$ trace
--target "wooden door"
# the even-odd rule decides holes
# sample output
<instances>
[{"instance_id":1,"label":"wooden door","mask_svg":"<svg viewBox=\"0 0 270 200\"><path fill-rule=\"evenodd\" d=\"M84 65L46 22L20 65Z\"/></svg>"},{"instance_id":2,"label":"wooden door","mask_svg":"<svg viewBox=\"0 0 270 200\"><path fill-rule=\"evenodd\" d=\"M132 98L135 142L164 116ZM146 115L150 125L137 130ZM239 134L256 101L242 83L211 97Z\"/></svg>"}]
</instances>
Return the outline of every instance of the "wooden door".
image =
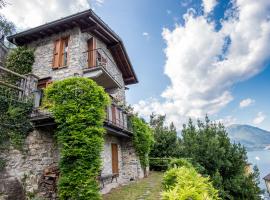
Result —
<instances>
[{"instance_id":1,"label":"wooden door","mask_svg":"<svg viewBox=\"0 0 270 200\"><path fill-rule=\"evenodd\" d=\"M117 144L113 144L112 142L111 146L112 152L112 172L113 174L117 174L119 173L118 164L118 146Z\"/></svg>"},{"instance_id":2,"label":"wooden door","mask_svg":"<svg viewBox=\"0 0 270 200\"><path fill-rule=\"evenodd\" d=\"M96 67L96 42L95 37L94 39L93 37L89 39L88 42L88 67Z\"/></svg>"}]
</instances>

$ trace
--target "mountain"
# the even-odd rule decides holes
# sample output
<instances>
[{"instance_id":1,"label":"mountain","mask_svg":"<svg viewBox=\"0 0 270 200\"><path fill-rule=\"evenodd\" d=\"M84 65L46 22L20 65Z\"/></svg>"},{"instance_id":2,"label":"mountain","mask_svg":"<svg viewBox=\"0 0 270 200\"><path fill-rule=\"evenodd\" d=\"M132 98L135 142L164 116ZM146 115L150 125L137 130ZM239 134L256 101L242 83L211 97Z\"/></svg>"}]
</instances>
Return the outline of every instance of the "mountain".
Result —
<instances>
[{"instance_id":1,"label":"mountain","mask_svg":"<svg viewBox=\"0 0 270 200\"><path fill-rule=\"evenodd\" d=\"M248 151L255 150L259 150L263 149L268 148L270 147L270 132L253 126L247 125L234 124L227 127L228 136L230 137L231 141L233 141L236 143L240 143L246 147Z\"/></svg>"}]
</instances>

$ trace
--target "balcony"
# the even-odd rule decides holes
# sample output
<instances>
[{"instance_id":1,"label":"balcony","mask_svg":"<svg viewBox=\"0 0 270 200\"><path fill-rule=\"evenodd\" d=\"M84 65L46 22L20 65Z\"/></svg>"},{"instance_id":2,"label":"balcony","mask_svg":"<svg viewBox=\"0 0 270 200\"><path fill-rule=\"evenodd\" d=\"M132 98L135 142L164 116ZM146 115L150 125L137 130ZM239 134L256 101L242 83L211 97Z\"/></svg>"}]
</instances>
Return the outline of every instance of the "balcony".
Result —
<instances>
[{"instance_id":1,"label":"balcony","mask_svg":"<svg viewBox=\"0 0 270 200\"><path fill-rule=\"evenodd\" d=\"M119 136L128 137L132 134L132 129L129 120L129 114L126 112L121 108L115 104L114 103L112 104L106 108L106 117L104 123L104 127L107 129L108 133ZM42 109L40 108L42 100L43 94L42 90L36 90L34 94L34 107L33 111L31 115L31 120L33 123L35 127L43 127L54 126L56 125L53 118L51 113L47 110Z\"/></svg>"},{"instance_id":2,"label":"balcony","mask_svg":"<svg viewBox=\"0 0 270 200\"><path fill-rule=\"evenodd\" d=\"M121 73L114 61L110 57L103 49L99 48L91 51L87 51L83 53L83 77L91 78L106 89L118 88L122 87L117 78L117 77L121 77Z\"/></svg>"}]
</instances>

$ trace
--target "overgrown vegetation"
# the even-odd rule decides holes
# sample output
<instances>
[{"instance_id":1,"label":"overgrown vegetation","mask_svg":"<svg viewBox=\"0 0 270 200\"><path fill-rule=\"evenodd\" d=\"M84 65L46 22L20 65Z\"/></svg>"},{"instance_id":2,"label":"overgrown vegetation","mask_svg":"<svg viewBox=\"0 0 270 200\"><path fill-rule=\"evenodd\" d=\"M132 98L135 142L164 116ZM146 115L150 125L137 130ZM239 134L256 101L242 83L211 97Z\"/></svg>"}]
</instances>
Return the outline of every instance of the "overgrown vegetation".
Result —
<instances>
[{"instance_id":1,"label":"overgrown vegetation","mask_svg":"<svg viewBox=\"0 0 270 200\"><path fill-rule=\"evenodd\" d=\"M219 191L221 199L257 200L261 199L260 196L261 191L258 185L259 183L259 175L257 171L248 175L245 172L245 168L247 164L247 156L245 148L239 144L232 144L223 125L212 122L206 117L204 122L200 121L199 120L196 127L190 119L188 124L183 127L181 144L183 156L191 158L199 164L204 167L206 175L210 175L213 184Z\"/></svg>"},{"instance_id":2,"label":"overgrown vegetation","mask_svg":"<svg viewBox=\"0 0 270 200\"><path fill-rule=\"evenodd\" d=\"M103 124L105 116L105 107L109 102L109 96L105 93L104 89L91 80L86 78L69 78L64 80L55 82L48 87L45 91L45 102L51 111L58 125L57 136L57 140L60 146L61 144L60 153L61 157L60 164L60 177L58 187L58 191L60 199L89 200L101 199L99 192L99 188L96 179L101 169L101 160L100 156L103 146L103 135L105 131L103 127Z\"/></svg>"},{"instance_id":3,"label":"overgrown vegetation","mask_svg":"<svg viewBox=\"0 0 270 200\"><path fill-rule=\"evenodd\" d=\"M175 157L179 154L180 148L179 143L179 139L177 136L177 132L175 127L173 123L171 123L169 127L165 125L165 120L166 116L164 115L156 115L152 114L150 117L150 126L151 126L153 130L155 143L154 142L153 148L152 148L150 153L150 157L155 158L162 158L166 157L167 158L171 157Z\"/></svg>"},{"instance_id":4,"label":"overgrown vegetation","mask_svg":"<svg viewBox=\"0 0 270 200\"><path fill-rule=\"evenodd\" d=\"M18 96L18 92L5 86L1 86L0 89L0 152L8 149L10 144L17 149L22 150L22 145L24 140L28 133L32 128L29 118L32 108L32 102L23 102L19 101ZM6 67L18 73L27 73L31 72L31 67L34 61L34 55L33 51L25 48L14 49L8 56L7 59L10 63ZM21 79L10 74L1 75L1 80L5 82L19 85ZM0 168L4 168L5 164L5 160L0 158ZM12 66L13 63L16 67ZM29 60L26 63L25 60Z\"/></svg>"},{"instance_id":5,"label":"overgrown vegetation","mask_svg":"<svg viewBox=\"0 0 270 200\"><path fill-rule=\"evenodd\" d=\"M152 130L148 124L144 121L135 115L136 116L133 116L131 120L132 124L133 132L133 143L136 151L140 159L140 162L142 166L144 169L148 166L149 166L149 154L152 146L154 142L153 134Z\"/></svg>"},{"instance_id":6,"label":"overgrown vegetation","mask_svg":"<svg viewBox=\"0 0 270 200\"><path fill-rule=\"evenodd\" d=\"M185 166L178 168L173 168L167 171L164 176L163 181L164 191L162 194L162 200L186 200L190 199L195 200L204 200L208 199L215 200L222 200L218 196L218 192L213 186L210 181L208 177L204 177L199 174L193 167L186 163L184 164L189 166Z\"/></svg>"},{"instance_id":7,"label":"overgrown vegetation","mask_svg":"<svg viewBox=\"0 0 270 200\"><path fill-rule=\"evenodd\" d=\"M151 151L156 152L162 151L169 144L168 141L173 141L177 142L178 147L174 147L178 150L170 157L181 158L187 158L191 163L198 173L204 176L209 176L211 181L213 182L213 186L219 191L219 196L225 200L237 199L238 200L259 200L260 198L261 191L259 187L259 173L256 167L251 174L248 174L244 171L247 164L247 156L245 148L239 144L232 144L223 125L212 122L211 123L207 116L204 122L199 121L195 126L191 119L188 124L183 126L182 134L182 138L171 140L171 135L166 139L159 140L159 144L153 146L157 149ZM166 127L161 123L161 128L159 128L153 133L164 132L154 137L156 138L162 135L166 138ZM183 161L176 159L174 163L172 161L170 165L176 165ZM157 121L164 121L165 119L161 118ZM176 146L174 142L172 146Z\"/></svg>"}]
</instances>

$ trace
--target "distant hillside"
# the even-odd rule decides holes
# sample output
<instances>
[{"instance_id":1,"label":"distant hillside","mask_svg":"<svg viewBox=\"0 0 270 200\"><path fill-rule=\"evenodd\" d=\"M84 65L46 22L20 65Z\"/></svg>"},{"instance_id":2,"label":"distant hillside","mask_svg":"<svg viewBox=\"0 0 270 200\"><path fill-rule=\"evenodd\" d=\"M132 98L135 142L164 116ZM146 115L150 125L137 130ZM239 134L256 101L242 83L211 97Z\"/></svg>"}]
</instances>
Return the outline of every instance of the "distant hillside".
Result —
<instances>
[{"instance_id":1,"label":"distant hillside","mask_svg":"<svg viewBox=\"0 0 270 200\"><path fill-rule=\"evenodd\" d=\"M228 127L227 128L228 133L231 140L237 143L241 143L243 145L248 149L246 150L258 150L268 148L270 147L270 132L259 128L248 125L243 125L235 124Z\"/></svg>"}]
</instances>

